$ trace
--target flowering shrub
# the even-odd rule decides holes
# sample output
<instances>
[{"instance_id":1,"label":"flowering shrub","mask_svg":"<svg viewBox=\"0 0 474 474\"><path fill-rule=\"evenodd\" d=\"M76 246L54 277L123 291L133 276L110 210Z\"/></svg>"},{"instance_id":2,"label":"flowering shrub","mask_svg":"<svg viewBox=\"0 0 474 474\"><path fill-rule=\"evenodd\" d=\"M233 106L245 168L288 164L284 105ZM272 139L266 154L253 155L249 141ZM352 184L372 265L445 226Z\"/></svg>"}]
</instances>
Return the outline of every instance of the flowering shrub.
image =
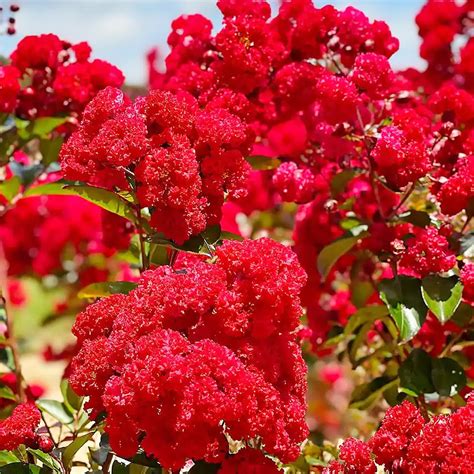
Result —
<instances>
[{"instance_id":1,"label":"flowering shrub","mask_svg":"<svg viewBox=\"0 0 474 474\"><path fill-rule=\"evenodd\" d=\"M17 472L200 473L470 473L473 462L474 312L474 132L473 1L428 0L416 17L426 69L395 71L389 61L400 45L385 22L370 20L357 8L314 7L312 0L284 0L274 13L266 0L217 0L224 21L218 30L201 14L185 15L173 21L168 41L170 52L159 70L157 50L148 53L150 89L130 96L121 90L125 77L116 67L93 57L88 43L71 44L51 34L22 38L0 72L0 472ZM26 379L22 353L39 349L44 359L62 364L61 401L45 398L45 389ZM5 32L13 35L17 5L12 5ZM55 337L65 325L74 337Z\"/></svg>"}]
</instances>

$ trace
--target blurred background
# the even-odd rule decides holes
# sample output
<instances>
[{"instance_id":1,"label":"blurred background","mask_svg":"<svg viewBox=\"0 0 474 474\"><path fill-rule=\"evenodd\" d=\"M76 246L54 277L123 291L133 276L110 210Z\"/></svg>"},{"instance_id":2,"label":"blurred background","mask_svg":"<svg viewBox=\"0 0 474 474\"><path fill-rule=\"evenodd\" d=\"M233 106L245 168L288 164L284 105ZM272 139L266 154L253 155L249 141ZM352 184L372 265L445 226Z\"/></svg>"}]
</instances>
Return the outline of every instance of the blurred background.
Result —
<instances>
[{"instance_id":1,"label":"blurred background","mask_svg":"<svg viewBox=\"0 0 474 474\"><path fill-rule=\"evenodd\" d=\"M17 2L21 9L17 17L17 35L10 37L0 36L0 55L9 55L18 40L25 35L45 33L53 33L72 42L88 41L92 47L95 57L104 59L119 67L125 74L129 85L144 85L146 81L145 53L153 46L157 46L162 54L166 55L168 51L166 40L173 19L184 13L200 13L210 18L216 28L221 24L221 16L213 0L23 0ZM363 11L372 19L384 20L389 24L394 35L400 39L400 50L392 59L392 63L395 68L404 68L408 66L420 66L423 62L418 56L418 47L419 43L414 19L422 4L423 0L352 0L348 1L314 1L318 7L328 3L340 8L351 5ZM279 0L271 0L273 7L277 8Z\"/></svg>"}]
</instances>

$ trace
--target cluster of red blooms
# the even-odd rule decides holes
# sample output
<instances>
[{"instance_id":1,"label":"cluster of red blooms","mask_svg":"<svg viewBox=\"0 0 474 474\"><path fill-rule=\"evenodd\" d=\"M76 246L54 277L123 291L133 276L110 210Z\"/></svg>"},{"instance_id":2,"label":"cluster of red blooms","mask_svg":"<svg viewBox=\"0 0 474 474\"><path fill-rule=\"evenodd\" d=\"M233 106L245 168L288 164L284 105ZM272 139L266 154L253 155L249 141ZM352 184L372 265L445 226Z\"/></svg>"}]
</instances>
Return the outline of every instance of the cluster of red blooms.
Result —
<instances>
[{"instance_id":1,"label":"cluster of red blooms","mask_svg":"<svg viewBox=\"0 0 474 474\"><path fill-rule=\"evenodd\" d=\"M323 282L314 263L325 246L344 234L341 224L348 216L363 221L370 235L357 249L387 260L389 254L401 273L420 277L453 269L457 257L449 242L450 226L419 228L392 220L399 208L401 191L408 192L420 182L437 198L441 220L471 208L474 195L473 155L474 151L473 41L469 37L472 26L472 2L429 1L416 18L423 41L422 56L429 61L426 71L409 70L397 73L391 69L388 59L399 47L385 22L370 22L363 13L351 7L339 11L331 6L316 8L310 0L283 1L277 15L272 18L268 2L220 0L218 5L224 16L222 29L214 35L210 21L199 15L187 15L174 20L168 42L172 51L166 59L166 73L159 73L154 67L154 55L150 56L150 88L190 92L202 106L224 98L242 110L256 137L252 153L280 158L283 162L268 181L268 172L260 179L268 190L264 206L273 206L276 200L270 197L277 190L281 200L300 203L294 231L295 249L309 277L303 296L315 347L322 343L333 325L343 325L355 310L351 293L334 284L335 279L347 279L351 267L357 263L359 280L369 282L392 275L391 266L371 257L359 262L351 255L340 260ZM342 191L335 193L331 185L335 176L347 170L359 175L348 181ZM238 211L249 214L253 202L248 199L243 206L227 205L226 227ZM256 178L247 183L256 209L262 209L261 194L251 193ZM465 36L459 59L453 52L454 35ZM378 302L375 290L369 302Z\"/></svg>"},{"instance_id":2,"label":"cluster of red blooms","mask_svg":"<svg viewBox=\"0 0 474 474\"><path fill-rule=\"evenodd\" d=\"M301 312L299 294L305 281L305 275L292 251L268 238L254 241L227 242L217 249L215 264L190 257L180 258L174 267L164 266L143 273L137 288L126 295L116 295L100 300L78 315L73 331L81 348L72 363L70 382L77 394L89 396L88 406L94 417L105 410L111 446L121 456L134 456L140 444L148 455L155 457L165 468L180 469L187 459L221 462L229 449L226 436L246 442L259 439L264 451L288 462L298 457L299 446L307 434L305 419L306 370L295 334ZM231 465L245 457L243 453L231 461L224 472L231 472Z\"/></svg>"},{"instance_id":3,"label":"cluster of red blooms","mask_svg":"<svg viewBox=\"0 0 474 474\"><path fill-rule=\"evenodd\" d=\"M430 474L435 472L446 473L470 473L474 464L474 398L470 397L466 405L450 415L438 415L426 422L417 408L407 401L388 410L380 428L367 443L352 438L345 441L340 448L340 461L333 461L323 472L327 474L376 474L376 465L383 466L387 472L403 474L415 473Z\"/></svg>"},{"instance_id":4,"label":"cluster of red blooms","mask_svg":"<svg viewBox=\"0 0 474 474\"><path fill-rule=\"evenodd\" d=\"M29 119L46 116L80 116L85 105L102 89L108 86L120 87L124 81L124 76L120 70L105 61L97 59L90 59L91 47L84 42L73 45L51 33L38 36L27 36L19 42L16 49L10 56L10 64L0 66L0 113L13 113L20 118Z\"/></svg>"},{"instance_id":5,"label":"cluster of red blooms","mask_svg":"<svg viewBox=\"0 0 474 474\"><path fill-rule=\"evenodd\" d=\"M0 449L13 451L21 445L25 445L32 448L41 449L47 452L51 450L52 446L51 438L37 433L41 420L41 416L40 412L33 403L28 402L19 405L15 408L10 416L6 419L0 422Z\"/></svg>"},{"instance_id":6,"label":"cluster of red blooms","mask_svg":"<svg viewBox=\"0 0 474 474\"><path fill-rule=\"evenodd\" d=\"M116 215L102 210L96 206L78 197L68 196L42 196L20 200L16 206L0 218L0 241L9 266L9 276L20 276L31 273L40 276L64 272L63 264L65 259L73 262L75 269L87 267L87 257L94 254L101 254L109 257L119 250L127 249L130 241L130 232L127 221Z\"/></svg>"},{"instance_id":7,"label":"cluster of red blooms","mask_svg":"<svg viewBox=\"0 0 474 474\"><path fill-rule=\"evenodd\" d=\"M85 285L90 282L91 270L87 268L87 257L97 253L109 258L118 250L128 249L132 230L131 223L117 215L101 209L95 205L75 196L49 196L48 195L21 199L10 209L5 210L0 216L0 250L8 263L8 276L18 277L32 273L40 277L51 274L62 273L66 270L63 266L65 259L73 262L73 268L81 270ZM27 166L32 163L24 153L14 153L15 164ZM37 183L41 184L52 182L59 177L55 173L50 173L45 178L41 177ZM11 166L5 169L7 179L12 177ZM96 277L102 279L107 276L107 271ZM0 193L0 204L7 205Z\"/></svg>"},{"instance_id":8,"label":"cluster of red blooms","mask_svg":"<svg viewBox=\"0 0 474 474\"><path fill-rule=\"evenodd\" d=\"M98 94L85 109L82 124L61 149L61 161L65 178L80 180L106 188L134 189L141 207L150 209L152 226L167 237L181 243L204 230L208 225L219 224L225 193L235 196L240 196L249 166L244 158L248 153L253 137L243 119L243 113L235 103L225 103L226 98L217 96L204 107L200 107L196 99L186 92L172 93L153 90L147 97L140 97L133 102L117 89L107 88Z\"/></svg>"}]
</instances>

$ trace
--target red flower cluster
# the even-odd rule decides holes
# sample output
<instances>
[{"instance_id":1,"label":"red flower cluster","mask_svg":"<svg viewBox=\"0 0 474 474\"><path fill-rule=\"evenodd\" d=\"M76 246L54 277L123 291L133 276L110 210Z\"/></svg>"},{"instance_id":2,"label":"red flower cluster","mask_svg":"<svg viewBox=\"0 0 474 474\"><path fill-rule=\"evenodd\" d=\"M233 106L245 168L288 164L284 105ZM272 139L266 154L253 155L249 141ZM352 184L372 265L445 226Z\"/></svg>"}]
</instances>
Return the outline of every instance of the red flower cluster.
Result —
<instances>
[{"instance_id":1,"label":"red flower cluster","mask_svg":"<svg viewBox=\"0 0 474 474\"><path fill-rule=\"evenodd\" d=\"M20 90L20 82L19 84L20 75L19 71L13 66L0 66L0 112L5 113L10 113L14 111L17 103L17 96Z\"/></svg>"},{"instance_id":2,"label":"red flower cluster","mask_svg":"<svg viewBox=\"0 0 474 474\"><path fill-rule=\"evenodd\" d=\"M39 426L41 419L40 412L33 403L26 403L17 406L9 417L0 422L0 449L5 450L14 450L23 444L32 447L37 447L38 435L36 431Z\"/></svg>"},{"instance_id":3,"label":"red flower cluster","mask_svg":"<svg viewBox=\"0 0 474 474\"><path fill-rule=\"evenodd\" d=\"M72 115L76 116L80 115L84 107L99 91L107 86L120 87L124 81L124 77L120 70L105 61L97 59L90 60L91 47L86 43L71 44L62 40L52 33L38 36L27 36L19 42L16 49L11 55L11 65L0 67L0 112L11 113L25 119L32 119L43 116ZM20 87L20 80L27 85Z\"/></svg>"},{"instance_id":4,"label":"red flower cluster","mask_svg":"<svg viewBox=\"0 0 474 474\"><path fill-rule=\"evenodd\" d=\"M79 197L69 196L41 196L20 200L16 206L0 217L0 243L9 266L8 271L11 276L21 276L32 272L40 276L56 273L62 274L65 270L63 267L64 255L66 251L72 252L72 260L76 269L86 269L88 256L99 253L109 257L117 250L128 248L131 230L126 220L116 215L103 210Z\"/></svg>"},{"instance_id":5,"label":"red flower cluster","mask_svg":"<svg viewBox=\"0 0 474 474\"><path fill-rule=\"evenodd\" d=\"M219 223L225 193L239 197L249 167L244 158L252 138L246 125L238 115L234 114L232 105L227 107L217 100L201 108L196 100L187 93L172 94L168 92L154 91L144 98L139 98L133 103L117 89L108 88L98 94L87 107L80 127L63 147L61 153L61 160L65 176L70 179L76 179L107 188L128 189L131 175L141 208L150 208L153 227L178 243L186 241L190 236L198 234L208 226Z\"/></svg>"},{"instance_id":6,"label":"red flower cluster","mask_svg":"<svg viewBox=\"0 0 474 474\"><path fill-rule=\"evenodd\" d=\"M150 75L153 79L151 87L190 92L203 104L225 97L237 108L244 112L256 135L258 143L269 147L273 155L278 155L287 162L275 176L275 184L286 201L309 202L318 191L319 177L329 165L333 173L340 168L339 158L355 152L354 145L344 138L339 126L343 123L348 123L348 129L358 127L358 110L365 118L367 97L376 99L388 97L393 88L393 75L387 60L398 48L398 40L392 37L386 24L378 21L372 22L361 12L351 7L341 11L329 6L315 8L310 0L283 3L277 16L270 19L270 8L267 2L245 1L238 5L233 1L223 0L217 3L224 16L223 27L214 37L211 33L212 26L208 20L199 15L183 16L172 23L173 30L168 39L172 51L166 59L167 72L163 75L152 69Z\"/></svg>"},{"instance_id":7,"label":"red flower cluster","mask_svg":"<svg viewBox=\"0 0 474 474\"><path fill-rule=\"evenodd\" d=\"M469 473L474 463L474 398L470 398L466 406L449 415L438 415L426 423L416 407L407 401L388 410L380 428L367 443L351 439L345 441L341 447L340 462L332 462L323 472L328 474L376 473L374 461L389 471L404 474L416 473L429 474L435 472L446 473L450 472Z\"/></svg>"},{"instance_id":8,"label":"red flower cluster","mask_svg":"<svg viewBox=\"0 0 474 474\"><path fill-rule=\"evenodd\" d=\"M406 249L403 253L399 262L399 266L402 273L423 277L432 274L444 272L450 270L456 263L456 255L449 247L449 242L442 232L433 227L429 227L425 229L413 228L413 234L405 241Z\"/></svg>"},{"instance_id":9,"label":"red flower cluster","mask_svg":"<svg viewBox=\"0 0 474 474\"><path fill-rule=\"evenodd\" d=\"M136 289L126 295L114 295L90 306L78 316L73 330L81 347L72 364L70 383L78 394L90 396L88 404L94 416L105 410L111 445L120 456L133 456L140 446L167 468L178 469L189 459L218 462L223 460L228 449L227 435L236 440L248 441L259 439L265 450L286 462L298 456L300 444L308 433L305 423L305 367L295 333L301 311L298 296L306 277L292 251L268 238L255 241L227 242L217 249L215 265L193 258L186 258L173 268L163 266L143 274Z\"/></svg>"}]
</instances>

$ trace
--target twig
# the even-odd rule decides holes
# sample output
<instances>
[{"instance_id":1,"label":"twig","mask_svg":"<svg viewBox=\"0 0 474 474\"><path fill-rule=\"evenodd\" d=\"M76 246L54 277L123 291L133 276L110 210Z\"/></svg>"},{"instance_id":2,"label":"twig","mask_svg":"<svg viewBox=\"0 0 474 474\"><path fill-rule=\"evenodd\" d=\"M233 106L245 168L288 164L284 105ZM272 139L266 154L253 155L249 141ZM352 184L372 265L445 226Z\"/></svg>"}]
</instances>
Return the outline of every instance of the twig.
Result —
<instances>
[{"instance_id":1,"label":"twig","mask_svg":"<svg viewBox=\"0 0 474 474\"><path fill-rule=\"evenodd\" d=\"M58 447L58 443L55 441L50 428L46 420L43 412L41 410L41 417L48 433L53 443L56 448Z\"/></svg>"},{"instance_id":2,"label":"twig","mask_svg":"<svg viewBox=\"0 0 474 474\"><path fill-rule=\"evenodd\" d=\"M102 466L102 471L105 473L109 473L109 471L113 458L113 453L109 451L107 455L106 459L103 465Z\"/></svg>"},{"instance_id":3,"label":"twig","mask_svg":"<svg viewBox=\"0 0 474 474\"><path fill-rule=\"evenodd\" d=\"M389 219L393 218L403 205L408 199L411 195L415 189L416 185L416 182L413 182L405 193L402 198L398 204L390 213L387 218L388 219Z\"/></svg>"}]
</instances>

